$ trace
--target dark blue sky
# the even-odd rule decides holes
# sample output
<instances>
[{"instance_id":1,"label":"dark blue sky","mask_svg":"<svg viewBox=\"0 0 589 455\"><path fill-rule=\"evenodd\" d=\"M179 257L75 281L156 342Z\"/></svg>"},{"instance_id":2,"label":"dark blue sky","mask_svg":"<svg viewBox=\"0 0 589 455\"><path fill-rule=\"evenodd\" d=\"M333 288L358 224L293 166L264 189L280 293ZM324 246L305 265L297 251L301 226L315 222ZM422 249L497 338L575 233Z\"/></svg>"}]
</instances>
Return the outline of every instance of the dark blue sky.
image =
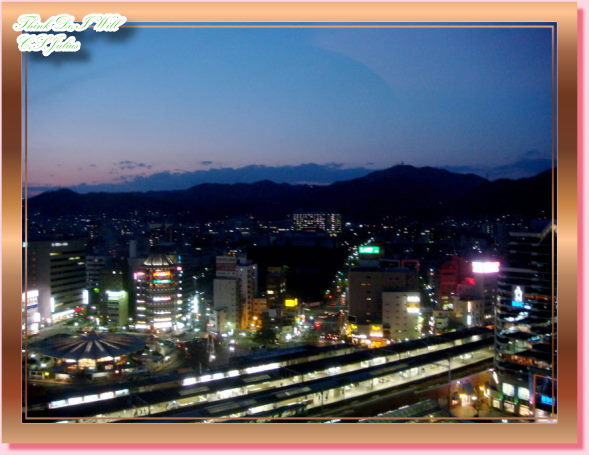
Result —
<instances>
[{"instance_id":1,"label":"dark blue sky","mask_svg":"<svg viewBox=\"0 0 589 455\"><path fill-rule=\"evenodd\" d=\"M550 29L214 29L126 29L113 34L86 32L79 37L84 53L32 58L29 71L29 178L32 186L116 183L160 172L185 172L220 167L239 167L255 164L270 166L298 165L302 163L341 163L342 167L384 168L398 163L481 170L506 167L526 159L541 160L550 158L551 130L550 81Z\"/></svg>"}]
</instances>

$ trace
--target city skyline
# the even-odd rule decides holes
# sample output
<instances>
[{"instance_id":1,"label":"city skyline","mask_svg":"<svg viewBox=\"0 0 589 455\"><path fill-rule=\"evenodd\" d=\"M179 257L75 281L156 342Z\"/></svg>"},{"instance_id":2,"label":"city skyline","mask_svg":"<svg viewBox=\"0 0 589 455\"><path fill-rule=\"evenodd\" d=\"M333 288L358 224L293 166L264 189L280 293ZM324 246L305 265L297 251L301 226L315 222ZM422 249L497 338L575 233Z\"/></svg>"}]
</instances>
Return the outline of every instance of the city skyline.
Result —
<instances>
[{"instance_id":1,"label":"city skyline","mask_svg":"<svg viewBox=\"0 0 589 455\"><path fill-rule=\"evenodd\" d=\"M550 220L505 215L499 218L475 217L466 223L448 217L426 224L409 219L372 225L344 222L338 213L294 212L291 224L264 222L253 217L201 223L144 223L134 217L70 217L68 223L87 235L84 249L79 242L47 240L29 242L27 310L23 330L29 346L29 400L25 418L81 422L129 422L143 416L210 422L217 418L242 418L257 422L270 422L276 417L312 418L323 415L328 406L336 417L344 405L347 419L364 422L368 416L415 421L424 416L440 423L457 416L468 422L486 422L485 418L553 422L557 404L551 354L554 344L549 325L557 320L546 312L556 301L548 287L536 287L538 272L547 284L550 273ZM536 260L530 264L529 278L517 274L531 247ZM492 329L500 310L502 331L497 339ZM515 236L527 244L519 251L510 249ZM57 237L62 232L58 224L34 222L57 230ZM64 294L60 283L75 280ZM515 319L522 332L509 329ZM410 385L411 396L398 397ZM370 400L379 391L387 399ZM345 403L355 396L365 401ZM338 422L343 419L330 417L325 422Z\"/></svg>"},{"instance_id":2,"label":"city skyline","mask_svg":"<svg viewBox=\"0 0 589 455\"><path fill-rule=\"evenodd\" d=\"M122 183L155 175L182 176L195 172L255 165L280 168L310 163L326 168L376 170L402 162L418 166L431 166L495 177L528 176L540 171L537 166L550 162L551 124L550 87L550 32L545 29L316 29L125 29L105 39L97 35L81 34L84 54L29 59L29 183L31 187L65 186ZM112 103L95 104L98 98L112 98ZM302 182L316 183L301 174Z\"/></svg>"}]
</instances>

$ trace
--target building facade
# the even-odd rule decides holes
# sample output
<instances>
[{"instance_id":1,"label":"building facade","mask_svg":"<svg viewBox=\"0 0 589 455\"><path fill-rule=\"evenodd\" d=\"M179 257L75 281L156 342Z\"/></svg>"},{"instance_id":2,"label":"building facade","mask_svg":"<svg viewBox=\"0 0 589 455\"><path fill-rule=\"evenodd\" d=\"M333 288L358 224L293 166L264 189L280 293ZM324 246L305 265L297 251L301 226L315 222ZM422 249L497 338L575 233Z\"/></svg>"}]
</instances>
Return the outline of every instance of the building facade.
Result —
<instances>
[{"instance_id":1,"label":"building facade","mask_svg":"<svg viewBox=\"0 0 589 455\"><path fill-rule=\"evenodd\" d=\"M182 274L182 268L179 264L177 256L166 254L152 254L146 259L141 267L135 271L134 276L136 291L136 329L166 330L179 329L183 327L183 303L181 290Z\"/></svg>"},{"instance_id":2,"label":"building facade","mask_svg":"<svg viewBox=\"0 0 589 455\"><path fill-rule=\"evenodd\" d=\"M456 255L442 265L439 270L438 293L439 309L445 310L448 309L452 309L453 299L457 294L459 284L463 282L466 278L471 276L471 268L465 258L463 258Z\"/></svg>"},{"instance_id":3,"label":"building facade","mask_svg":"<svg viewBox=\"0 0 589 455\"><path fill-rule=\"evenodd\" d=\"M418 292L418 276L417 271L405 268L373 268L359 267L350 270L348 274L348 292L349 314L354 317L359 324L372 323L383 323L383 292Z\"/></svg>"},{"instance_id":4,"label":"building facade","mask_svg":"<svg viewBox=\"0 0 589 455\"><path fill-rule=\"evenodd\" d=\"M420 301L421 301L419 292L385 292L382 293L382 322L385 330L388 328L389 337L397 341L402 341L406 339L414 339L422 336L423 320Z\"/></svg>"},{"instance_id":5,"label":"building facade","mask_svg":"<svg viewBox=\"0 0 589 455\"><path fill-rule=\"evenodd\" d=\"M283 304L286 293L287 276L287 270L285 266L279 267L270 266L272 267L267 267L266 282L266 292L267 306L270 308L280 308Z\"/></svg>"},{"instance_id":6,"label":"building facade","mask_svg":"<svg viewBox=\"0 0 589 455\"><path fill-rule=\"evenodd\" d=\"M38 311L40 315L40 325L44 326L67 319L72 318L77 308L81 308L86 302L85 291L87 279L86 270L86 243L82 240L68 240L66 241L35 241L27 243L27 288L38 290Z\"/></svg>"},{"instance_id":7,"label":"building facade","mask_svg":"<svg viewBox=\"0 0 589 455\"><path fill-rule=\"evenodd\" d=\"M124 281L124 271L120 268L109 267L101 270L98 281L98 286L100 298L99 309L100 324L115 327L127 326L129 323L129 296Z\"/></svg>"},{"instance_id":8,"label":"building facade","mask_svg":"<svg viewBox=\"0 0 589 455\"><path fill-rule=\"evenodd\" d=\"M341 214L330 212L311 211L307 212L297 212L292 215L294 231L318 231L325 232L331 235L336 235L340 233L342 229L342 219Z\"/></svg>"},{"instance_id":9,"label":"building facade","mask_svg":"<svg viewBox=\"0 0 589 455\"><path fill-rule=\"evenodd\" d=\"M229 332L238 328L248 328L254 315L254 303L258 290L258 268L256 264L248 261L246 257L228 256L217 256L216 261L216 276L213 282L213 307L218 316L217 329L221 332Z\"/></svg>"},{"instance_id":10,"label":"building facade","mask_svg":"<svg viewBox=\"0 0 589 455\"><path fill-rule=\"evenodd\" d=\"M37 289L28 289L26 293L22 293L21 301L22 309L22 328L23 332L30 336L39 332L41 317L40 317L38 301L39 293Z\"/></svg>"},{"instance_id":11,"label":"building facade","mask_svg":"<svg viewBox=\"0 0 589 455\"><path fill-rule=\"evenodd\" d=\"M101 271L107 266L108 262L108 258L105 256L87 256L86 261L86 269L87 281L86 285L88 289L100 288L100 281Z\"/></svg>"},{"instance_id":12,"label":"building facade","mask_svg":"<svg viewBox=\"0 0 589 455\"><path fill-rule=\"evenodd\" d=\"M510 233L504 265L501 269L498 282L498 297L495 319L495 368L497 376L497 389L493 395L493 406L511 414L526 416L547 416L556 411L557 402L556 359L556 331L557 323L556 286L552 279L557 275L552 259L555 236L550 224L541 232L524 232Z\"/></svg>"},{"instance_id":13,"label":"building facade","mask_svg":"<svg viewBox=\"0 0 589 455\"><path fill-rule=\"evenodd\" d=\"M254 301L258 293L258 266L244 258L240 258L236 267L237 277L239 281L240 289L240 307L239 324L242 329L247 329L253 321L253 317L255 313L254 306Z\"/></svg>"}]
</instances>

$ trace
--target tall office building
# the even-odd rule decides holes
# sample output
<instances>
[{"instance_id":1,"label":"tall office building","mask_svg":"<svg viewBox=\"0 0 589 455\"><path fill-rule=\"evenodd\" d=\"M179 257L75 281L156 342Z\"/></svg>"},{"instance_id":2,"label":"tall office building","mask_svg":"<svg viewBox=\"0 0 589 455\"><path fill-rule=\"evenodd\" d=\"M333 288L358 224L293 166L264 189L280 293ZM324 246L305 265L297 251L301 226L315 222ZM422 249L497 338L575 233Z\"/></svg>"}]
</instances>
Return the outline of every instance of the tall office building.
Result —
<instances>
[{"instance_id":1,"label":"tall office building","mask_svg":"<svg viewBox=\"0 0 589 455\"><path fill-rule=\"evenodd\" d=\"M254 301L258 293L258 269L257 265L249 261L245 258L239 258L236 269L240 287L240 305L241 309L240 314L240 324L241 328L248 328L254 315Z\"/></svg>"},{"instance_id":2,"label":"tall office building","mask_svg":"<svg viewBox=\"0 0 589 455\"><path fill-rule=\"evenodd\" d=\"M266 281L266 292L267 304L269 308L279 308L283 305L286 292L286 278L287 270L286 266L278 267L271 266L267 268Z\"/></svg>"},{"instance_id":3,"label":"tall office building","mask_svg":"<svg viewBox=\"0 0 589 455\"><path fill-rule=\"evenodd\" d=\"M213 308L216 314L217 330L221 332L225 332L235 328L239 320L239 312L240 284L237 278L237 256L216 256L216 267L215 278L213 282Z\"/></svg>"},{"instance_id":4,"label":"tall office building","mask_svg":"<svg viewBox=\"0 0 589 455\"><path fill-rule=\"evenodd\" d=\"M493 324L495 306L497 299L497 286L500 267L500 262L495 260L487 260L485 261L472 261L473 275L475 282L476 295L474 295L475 299L482 300L484 303L483 313L484 311L484 323Z\"/></svg>"},{"instance_id":5,"label":"tall office building","mask_svg":"<svg viewBox=\"0 0 589 455\"><path fill-rule=\"evenodd\" d=\"M471 275L471 268L465 258L454 256L440 267L439 274L439 280L438 297L440 309L446 310L452 308L453 298L457 295L458 285Z\"/></svg>"},{"instance_id":6,"label":"tall office building","mask_svg":"<svg viewBox=\"0 0 589 455\"><path fill-rule=\"evenodd\" d=\"M38 290L38 311L40 315L39 325L43 326L73 317L75 310L85 304L87 299L86 283L87 279L86 270L86 243L81 240L69 240L65 241L33 241L27 243L27 288Z\"/></svg>"},{"instance_id":7,"label":"tall office building","mask_svg":"<svg viewBox=\"0 0 589 455\"><path fill-rule=\"evenodd\" d=\"M292 215L294 229L298 231L319 231L326 232L331 235L335 235L340 233L342 229L342 221L341 214L331 212L310 211L306 212L297 212Z\"/></svg>"},{"instance_id":8,"label":"tall office building","mask_svg":"<svg viewBox=\"0 0 589 455\"><path fill-rule=\"evenodd\" d=\"M39 332L41 318L38 309L38 302L39 292L35 289L28 289L26 293L22 293L21 301L22 309L22 330L28 335L33 335Z\"/></svg>"},{"instance_id":9,"label":"tall office building","mask_svg":"<svg viewBox=\"0 0 589 455\"><path fill-rule=\"evenodd\" d=\"M99 275L98 288L100 293L99 314L101 325L107 325L116 327L127 326L129 323L128 319L129 309L129 296L124 281L124 273L122 268L107 267L101 270Z\"/></svg>"},{"instance_id":10,"label":"tall office building","mask_svg":"<svg viewBox=\"0 0 589 455\"><path fill-rule=\"evenodd\" d=\"M552 226L548 225L542 232L526 232L510 233L504 265L501 269L498 282L498 298L496 310L495 335L496 356L495 361L497 389L493 394L492 404L505 412L523 416L546 416L556 411L557 400L556 393L556 327L557 323L556 308L556 290L553 280L557 274L552 259L553 241Z\"/></svg>"},{"instance_id":11,"label":"tall office building","mask_svg":"<svg viewBox=\"0 0 589 455\"><path fill-rule=\"evenodd\" d=\"M453 309L449 313L452 320L460 326L468 328L479 326L483 326L486 324L485 313L485 301L481 299L456 298L453 302Z\"/></svg>"},{"instance_id":12,"label":"tall office building","mask_svg":"<svg viewBox=\"0 0 589 455\"><path fill-rule=\"evenodd\" d=\"M418 291L418 275L416 270L405 268L358 267L350 270L348 275L349 281L348 299L350 315L356 318L357 322L361 324L374 323L383 323L383 293Z\"/></svg>"},{"instance_id":13,"label":"tall office building","mask_svg":"<svg viewBox=\"0 0 589 455\"><path fill-rule=\"evenodd\" d=\"M151 329L164 330L179 329L183 327L183 305L181 289L182 275L182 266L179 265L177 256L165 254L152 254L146 259L141 267L135 271L134 276L136 288L136 329Z\"/></svg>"},{"instance_id":14,"label":"tall office building","mask_svg":"<svg viewBox=\"0 0 589 455\"><path fill-rule=\"evenodd\" d=\"M206 266L210 265L211 259L207 256L195 254L195 251L184 251L177 249L177 255L179 264L182 268L182 272L181 291L183 303L183 313L186 318L186 322L192 325L196 322L195 318L197 313L194 312L195 299L198 292L198 287L197 282L200 275L204 273Z\"/></svg>"},{"instance_id":15,"label":"tall office building","mask_svg":"<svg viewBox=\"0 0 589 455\"><path fill-rule=\"evenodd\" d=\"M414 291L390 292L386 291L382 293L382 324L389 329L389 337L398 341L417 338L422 334L423 320L420 301L421 301L419 292Z\"/></svg>"},{"instance_id":16,"label":"tall office building","mask_svg":"<svg viewBox=\"0 0 589 455\"><path fill-rule=\"evenodd\" d=\"M217 330L224 333L230 331L236 327L239 320L239 281L235 278L221 277L223 278L215 278L213 284L213 308L217 316Z\"/></svg>"},{"instance_id":17,"label":"tall office building","mask_svg":"<svg viewBox=\"0 0 589 455\"><path fill-rule=\"evenodd\" d=\"M87 283L86 285L88 289L99 288L100 286L100 279L101 271L107 266L109 257L104 256L87 256L86 261L86 267Z\"/></svg>"},{"instance_id":18,"label":"tall office building","mask_svg":"<svg viewBox=\"0 0 589 455\"><path fill-rule=\"evenodd\" d=\"M216 276L213 283L213 301L214 309L217 314L217 329L222 332L231 331L239 327L248 328L254 313L254 300L258 291L258 269L256 264L248 261L246 257L226 256L218 256L216 260Z\"/></svg>"}]
</instances>

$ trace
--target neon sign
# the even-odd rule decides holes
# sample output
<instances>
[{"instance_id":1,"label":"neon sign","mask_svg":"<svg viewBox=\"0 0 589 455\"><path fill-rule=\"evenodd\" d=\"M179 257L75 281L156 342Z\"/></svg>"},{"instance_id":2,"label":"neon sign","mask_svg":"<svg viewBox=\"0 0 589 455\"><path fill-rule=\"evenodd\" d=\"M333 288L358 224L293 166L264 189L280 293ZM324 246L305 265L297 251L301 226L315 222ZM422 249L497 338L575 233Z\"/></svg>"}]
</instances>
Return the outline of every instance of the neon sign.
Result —
<instances>
[{"instance_id":1,"label":"neon sign","mask_svg":"<svg viewBox=\"0 0 589 455\"><path fill-rule=\"evenodd\" d=\"M473 273L481 274L494 273L499 273L500 263L499 261L472 261L472 267Z\"/></svg>"},{"instance_id":2,"label":"neon sign","mask_svg":"<svg viewBox=\"0 0 589 455\"><path fill-rule=\"evenodd\" d=\"M358 253L361 254L380 254L380 247L378 246L359 246L358 249Z\"/></svg>"}]
</instances>

